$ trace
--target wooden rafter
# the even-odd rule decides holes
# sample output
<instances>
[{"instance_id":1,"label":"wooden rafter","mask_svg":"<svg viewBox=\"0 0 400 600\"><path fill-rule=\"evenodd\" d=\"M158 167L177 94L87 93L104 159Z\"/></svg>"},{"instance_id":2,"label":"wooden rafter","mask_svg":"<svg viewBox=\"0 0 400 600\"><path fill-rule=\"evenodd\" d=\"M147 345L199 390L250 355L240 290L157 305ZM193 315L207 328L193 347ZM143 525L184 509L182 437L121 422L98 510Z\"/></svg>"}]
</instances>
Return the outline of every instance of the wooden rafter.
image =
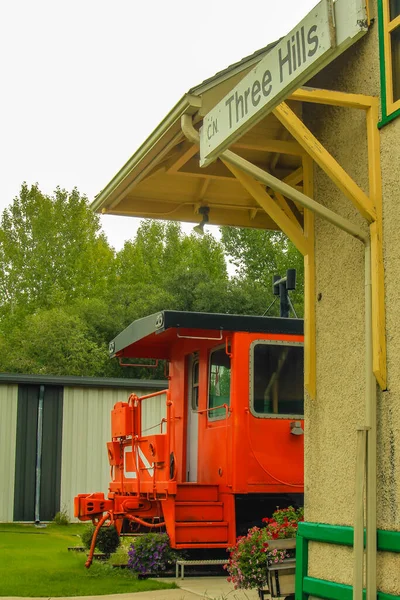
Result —
<instances>
[{"instance_id":1,"label":"wooden rafter","mask_svg":"<svg viewBox=\"0 0 400 600\"><path fill-rule=\"evenodd\" d=\"M375 220L376 216L374 208L369 198L365 193L339 164L304 124L289 107L286 103L282 103L273 110L275 115L294 137L344 194L349 199L350 199L365 219L370 223Z\"/></svg>"},{"instance_id":2,"label":"wooden rafter","mask_svg":"<svg viewBox=\"0 0 400 600\"><path fill-rule=\"evenodd\" d=\"M373 97L361 94L355 94L344 92L307 87L297 89L291 96L290 99L298 101L328 105L368 110L374 98Z\"/></svg>"},{"instance_id":3,"label":"wooden rafter","mask_svg":"<svg viewBox=\"0 0 400 600\"><path fill-rule=\"evenodd\" d=\"M289 185L294 186L302 181L303 181L303 167L301 166L282 180Z\"/></svg>"},{"instance_id":4,"label":"wooden rafter","mask_svg":"<svg viewBox=\"0 0 400 600\"><path fill-rule=\"evenodd\" d=\"M261 186L256 180L238 168L226 161L223 161L242 185L273 220L277 225L293 242L301 253L304 255L308 253L308 244L300 225L287 216L285 212Z\"/></svg>"},{"instance_id":5,"label":"wooden rafter","mask_svg":"<svg viewBox=\"0 0 400 600\"><path fill-rule=\"evenodd\" d=\"M287 154L297 156L303 156L304 151L300 144L295 141L290 141L275 139L265 139L261 137L256 141L246 142L238 141L231 145L231 149L235 150L238 149L253 150L265 152L270 152L282 154Z\"/></svg>"},{"instance_id":6,"label":"wooden rafter","mask_svg":"<svg viewBox=\"0 0 400 600\"><path fill-rule=\"evenodd\" d=\"M271 159L269 167L271 171L274 171L281 155L281 152L275 152L272 158ZM284 127L281 137L282 140L285 141L287 140L289 136L289 132Z\"/></svg>"},{"instance_id":7,"label":"wooden rafter","mask_svg":"<svg viewBox=\"0 0 400 600\"><path fill-rule=\"evenodd\" d=\"M287 199L280 193L275 191L273 195L276 199L279 205L284 211L287 216L295 223L302 225L299 219L299 212L295 204ZM297 215L296 212L294 212L297 211Z\"/></svg>"},{"instance_id":8,"label":"wooden rafter","mask_svg":"<svg viewBox=\"0 0 400 600\"><path fill-rule=\"evenodd\" d=\"M201 179L198 192L196 195L197 200L201 201L204 198L211 181L210 177L205 179Z\"/></svg>"},{"instance_id":9,"label":"wooden rafter","mask_svg":"<svg viewBox=\"0 0 400 600\"><path fill-rule=\"evenodd\" d=\"M169 173L175 173L191 159L199 150L199 146L195 145L190 145L181 155L177 157L174 161L169 167L167 171Z\"/></svg>"}]
</instances>

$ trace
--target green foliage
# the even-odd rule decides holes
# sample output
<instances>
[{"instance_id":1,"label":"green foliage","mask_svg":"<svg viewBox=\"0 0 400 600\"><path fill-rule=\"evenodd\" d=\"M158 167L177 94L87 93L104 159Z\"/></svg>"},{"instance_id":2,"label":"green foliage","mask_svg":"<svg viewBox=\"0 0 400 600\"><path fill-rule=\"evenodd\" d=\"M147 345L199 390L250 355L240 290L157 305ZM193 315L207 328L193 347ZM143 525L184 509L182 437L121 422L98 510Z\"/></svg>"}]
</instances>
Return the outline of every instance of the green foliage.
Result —
<instances>
[{"instance_id":1,"label":"green foliage","mask_svg":"<svg viewBox=\"0 0 400 600\"><path fill-rule=\"evenodd\" d=\"M107 526L101 527L98 533L96 543L96 547L101 552L107 555L115 553L120 544L120 538L114 526ZM95 528L92 524L86 526L81 535L83 545L88 549L90 549Z\"/></svg>"},{"instance_id":2,"label":"green foliage","mask_svg":"<svg viewBox=\"0 0 400 600\"><path fill-rule=\"evenodd\" d=\"M13 597L61 597L92 596L139 592L177 587L175 585L149 579L142 581L137 579L130 569L112 569L111 565L94 562L90 569L85 569L84 564L86 560L86 553L70 552L66 548L75 546L83 526L79 524L71 524L67 527L60 527L53 524L44 529L37 529L33 525L9 524L1 523L0 528L1 532L0 539L0 588L2 596Z\"/></svg>"},{"instance_id":3,"label":"green foliage","mask_svg":"<svg viewBox=\"0 0 400 600\"><path fill-rule=\"evenodd\" d=\"M59 512L57 512L53 519L53 523L56 525L63 526L69 525L69 523L70 523L68 514L66 508L63 507Z\"/></svg>"},{"instance_id":4,"label":"green foliage","mask_svg":"<svg viewBox=\"0 0 400 600\"><path fill-rule=\"evenodd\" d=\"M155 574L166 570L168 566L172 565L177 558L178 553L170 548L169 538L166 533L149 533L136 538L129 548L128 555L128 567L139 574Z\"/></svg>"},{"instance_id":5,"label":"green foliage","mask_svg":"<svg viewBox=\"0 0 400 600\"><path fill-rule=\"evenodd\" d=\"M263 314L272 300L271 279L273 272L284 274L287 268L294 267L298 270L299 289L291 295L299 315L302 315L302 258L282 233L222 227L222 243L209 234L201 236L183 234L179 223L143 220L135 236L117 254L109 246L100 228L99 218L90 209L86 198L76 190L69 192L57 189L52 196L44 195L35 184L30 187L24 184L19 195L3 213L0 224L0 371L39 374L144 378L164 379L164 363L154 370L143 367L121 368L116 360L110 361L108 357L108 342L135 320L164 309L242 314ZM229 279L225 260L226 252L237 267L237 274ZM275 307L269 314L277 314Z\"/></svg>"},{"instance_id":6,"label":"green foliage","mask_svg":"<svg viewBox=\"0 0 400 600\"><path fill-rule=\"evenodd\" d=\"M88 207L87 199L74 190L70 193L57 189L53 197L42 194L36 185L29 187L24 184L19 195L2 215L0 232L0 305L3 315L21 312L25 314L37 308L49 308L72 300L79 297L89 297L103 294L109 282L114 260L114 254L100 230L99 218Z\"/></svg>"},{"instance_id":7,"label":"green foliage","mask_svg":"<svg viewBox=\"0 0 400 600\"><path fill-rule=\"evenodd\" d=\"M237 277L250 283L250 285L261 284L265 289L265 304L262 313L273 300L272 287L272 276L277 273L284 277L288 268L295 268L297 272L297 289L289 294L299 317L303 315L304 279L304 264L303 257L288 238L280 231L261 230L245 228L221 227L222 244L230 260L237 267ZM276 303L269 315L275 316L279 314Z\"/></svg>"},{"instance_id":8,"label":"green foliage","mask_svg":"<svg viewBox=\"0 0 400 600\"><path fill-rule=\"evenodd\" d=\"M106 348L98 346L88 335L88 328L85 322L75 315L70 313L68 308L54 308L46 310L39 310L35 313L24 317L18 325L4 338L0 342L1 355L0 360L1 370L6 372L48 374L57 375L84 375L91 376L100 375L108 358Z\"/></svg>"}]
</instances>

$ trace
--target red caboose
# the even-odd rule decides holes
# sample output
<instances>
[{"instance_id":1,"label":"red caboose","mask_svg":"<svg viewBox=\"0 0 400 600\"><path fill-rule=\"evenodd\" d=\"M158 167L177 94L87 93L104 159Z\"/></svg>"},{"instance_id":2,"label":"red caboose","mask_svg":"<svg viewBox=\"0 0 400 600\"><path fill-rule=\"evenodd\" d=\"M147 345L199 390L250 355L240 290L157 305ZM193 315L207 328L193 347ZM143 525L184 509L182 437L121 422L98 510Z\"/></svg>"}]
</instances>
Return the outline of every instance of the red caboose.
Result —
<instances>
[{"instance_id":1,"label":"red caboose","mask_svg":"<svg viewBox=\"0 0 400 600\"><path fill-rule=\"evenodd\" d=\"M107 445L112 474L107 500L102 493L82 494L75 498L75 515L82 520L90 519L97 523L112 522L120 532L125 520L156 530L166 530L174 548L225 548L233 544L237 536L279 506L303 503L303 321L298 319L164 311L133 322L110 343L110 356L163 359L169 362L169 386L166 392L166 416L157 428L149 432L142 431L141 414L143 404L149 397L130 396L128 402L115 404L111 419L112 441Z\"/></svg>"}]
</instances>

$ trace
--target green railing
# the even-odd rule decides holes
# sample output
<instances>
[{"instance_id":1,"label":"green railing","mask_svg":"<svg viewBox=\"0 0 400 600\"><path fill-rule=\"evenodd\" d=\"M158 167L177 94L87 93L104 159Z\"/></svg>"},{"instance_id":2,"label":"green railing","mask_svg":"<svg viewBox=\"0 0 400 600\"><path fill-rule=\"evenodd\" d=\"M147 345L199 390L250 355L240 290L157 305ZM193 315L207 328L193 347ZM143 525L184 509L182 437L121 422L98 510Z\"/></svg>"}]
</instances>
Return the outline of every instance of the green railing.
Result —
<instances>
[{"instance_id":1,"label":"green railing","mask_svg":"<svg viewBox=\"0 0 400 600\"><path fill-rule=\"evenodd\" d=\"M303 522L299 524L296 545L296 600L308 600L310 595L325 600L352 600L353 586L333 582L308 576L308 548L309 542L316 542L347 546L353 546L353 527L339 526ZM377 530L377 546L379 551L400 553L400 532ZM378 591L377 600L398 600L400 596L385 593Z\"/></svg>"}]
</instances>

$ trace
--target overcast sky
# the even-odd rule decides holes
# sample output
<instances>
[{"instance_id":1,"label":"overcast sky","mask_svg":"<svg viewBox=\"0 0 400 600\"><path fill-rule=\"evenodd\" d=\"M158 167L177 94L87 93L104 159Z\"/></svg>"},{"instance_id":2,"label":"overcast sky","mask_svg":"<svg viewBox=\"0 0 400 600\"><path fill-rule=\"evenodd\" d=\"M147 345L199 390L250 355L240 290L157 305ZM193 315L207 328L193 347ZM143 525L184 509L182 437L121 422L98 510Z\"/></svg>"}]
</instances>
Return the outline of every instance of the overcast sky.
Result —
<instances>
[{"instance_id":1,"label":"overcast sky","mask_svg":"<svg viewBox=\"0 0 400 600\"><path fill-rule=\"evenodd\" d=\"M51 194L57 185L70 190L75 186L91 200L103 188L172 108L189 89L215 73L287 33L317 4L317 0L203 0L197 3L179 0L6 0L0 4L0 71L1 75L0 118L0 211L7 207L18 193L22 182L37 183L43 192ZM136 231L137 219L108 216L102 218L103 227L112 245L118 249Z\"/></svg>"}]
</instances>

